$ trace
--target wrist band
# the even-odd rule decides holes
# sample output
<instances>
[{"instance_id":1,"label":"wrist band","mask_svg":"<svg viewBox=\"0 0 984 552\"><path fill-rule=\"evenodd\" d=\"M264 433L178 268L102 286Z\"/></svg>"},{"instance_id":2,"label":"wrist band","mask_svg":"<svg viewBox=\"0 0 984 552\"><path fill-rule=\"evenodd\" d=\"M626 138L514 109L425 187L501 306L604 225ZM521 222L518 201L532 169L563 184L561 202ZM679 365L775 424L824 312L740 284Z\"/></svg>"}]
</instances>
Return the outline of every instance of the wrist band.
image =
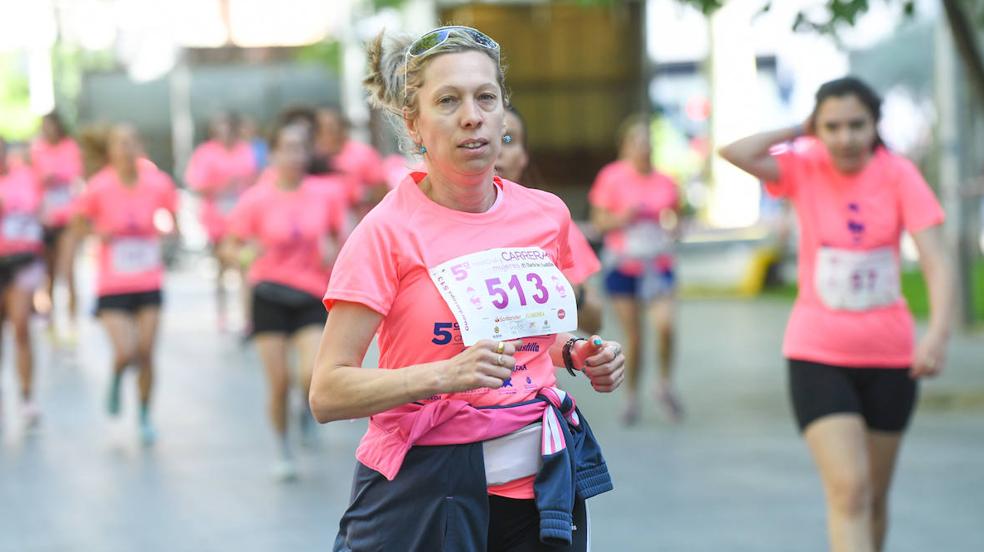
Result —
<instances>
[{"instance_id":1,"label":"wrist band","mask_svg":"<svg viewBox=\"0 0 984 552\"><path fill-rule=\"evenodd\" d=\"M586 338L577 337L573 337L567 341L563 347L562 352L562 356L566 369L571 375L576 377L576 369L573 364L572 353L573 346L579 341L586 341Z\"/></svg>"}]
</instances>

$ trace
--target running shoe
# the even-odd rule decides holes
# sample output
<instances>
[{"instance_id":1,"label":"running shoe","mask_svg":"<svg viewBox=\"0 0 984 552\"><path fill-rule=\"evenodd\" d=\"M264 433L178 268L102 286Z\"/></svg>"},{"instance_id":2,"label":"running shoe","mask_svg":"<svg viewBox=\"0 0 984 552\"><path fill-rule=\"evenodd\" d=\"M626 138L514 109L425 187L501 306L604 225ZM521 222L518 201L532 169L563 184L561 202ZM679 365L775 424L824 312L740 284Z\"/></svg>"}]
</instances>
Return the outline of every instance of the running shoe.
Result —
<instances>
[{"instance_id":1,"label":"running shoe","mask_svg":"<svg viewBox=\"0 0 984 552\"><path fill-rule=\"evenodd\" d=\"M146 447L152 446L156 442L157 436L156 430L149 419L143 419L139 425L139 436L141 444Z\"/></svg>"},{"instance_id":2,"label":"running shoe","mask_svg":"<svg viewBox=\"0 0 984 552\"><path fill-rule=\"evenodd\" d=\"M41 415L39 407L32 401L27 401L22 404L20 413L24 427L29 430L35 429L40 425Z\"/></svg>"},{"instance_id":3,"label":"running shoe","mask_svg":"<svg viewBox=\"0 0 984 552\"><path fill-rule=\"evenodd\" d=\"M115 417L119 415L121 409L120 388L120 383L121 377L117 375L111 378L110 388L108 393L107 404L107 411L110 416Z\"/></svg>"},{"instance_id":4,"label":"running shoe","mask_svg":"<svg viewBox=\"0 0 984 552\"><path fill-rule=\"evenodd\" d=\"M275 480L279 482L287 482L294 481L298 478L298 474L296 466L292 459L288 458L282 458L274 464L272 471Z\"/></svg>"},{"instance_id":5,"label":"running shoe","mask_svg":"<svg viewBox=\"0 0 984 552\"><path fill-rule=\"evenodd\" d=\"M655 397L660 406L663 413L670 422L675 423L682 421L683 415L683 408L681 403L674 392L667 387L658 387L654 392Z\"/></svg>"}]
</instances>

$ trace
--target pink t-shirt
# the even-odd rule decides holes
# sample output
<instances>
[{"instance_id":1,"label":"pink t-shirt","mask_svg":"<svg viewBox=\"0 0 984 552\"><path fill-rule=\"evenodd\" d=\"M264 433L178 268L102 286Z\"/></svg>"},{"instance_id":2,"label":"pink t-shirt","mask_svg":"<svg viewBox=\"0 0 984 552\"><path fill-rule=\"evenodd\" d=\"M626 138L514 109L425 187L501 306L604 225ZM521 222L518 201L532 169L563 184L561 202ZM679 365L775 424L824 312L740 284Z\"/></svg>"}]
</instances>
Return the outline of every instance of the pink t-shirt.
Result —
<instances>
[{"instance_id":1,"label":"pink t-shirt","mask_svg":"<svg viewBox=\"0 0 984 552\"><path fill-rule=\"evenodd\" d=\"M42 216L45 226L58 227L66 225L72 213L72 202L77 195L77 185L83 174L83 165L81 152L75 141L66 137L56 144L52 144L44 140L37 140L32 143L30 150L31 164L44 189Z\"/></svg>"},{"instance_id":2,"label":"pink t-shirt","mask_svg":"<svg viewBox=\"0 0 984 552\"><path fill-rule=\"evenodd\" d=\"M101 296L159 290L162 286L164 271L159 232L154 224L154 215L160 210L176 214L178 199L177 191L170 177L148 162L139 162L137 183L131 186L123 185L113 167L106 167L91 177L88 187L75 204L76 212L90 221L94 233L102 238L98 252L97 295Z\"/></svg>"},{"instance_id":3,"label":"pink t-shirt","mask_svg":"<svg viewBox=\"0 0 984 552\"><path fill-rule=\"evenodd\" d=\"M380 367L390 369L449 359L464 350L456 320L429 276L429 268L461 256L499 247L539 247L547 253L560 270L570 269L574 262L567 240L570 217L566 206L557 196L496 178L499 196L496 206L484 213L467 213L446 208L430 200L418 187L425 173L413 173L371 211L355 229L343 248L335 267L324 300L329 309L336 300L362 304L384 316L379 329ZM555 369L547 351L556 339L552 334L525 338L522 350L516 354L517 364L513 377L498 389L481 389L432 397L428 400L459 399L476 406L511 404L532 399L541 388L555 385ZM510 492L509 496L531 496L533 483L525 480L522 491ZM382 430L371 423L363 442L370 442L374 433Z\"/></svg>"},{"instance_id":4,"label":"pink t-shirt","mask_svg":"<svg viewBox=\"0 0 984 552\"><path fill-rule=\"evenodd\" d=\"M229 219L229 232L241 240L255 240L261 246L261 252L250 268L249 279L251 283L266 281L281 284L309 293L316 299L321 297L331 273L331 266L326 261L327 248L338 246L327 243L327 239L339 239L344 233L347 221L347 198L337 187L328 186L318 177L308 176L296 190L288 191L271 184L256 185L244 193Z\"/></svg>"},{"instance_id":5,"label":"pink t-shirt","mask_svg":"<svg viewBox=\"0 0 984 552\"><path fill-rule=\"evenodd\" d=\"M350 202L355 203L362 201L368 188L384 183L385 179L382 160L377 151L372 146L349 139L340 150L331 160L333 169L343 173L350 177L349 181L350 187Z\"/></svg>"},{"instance_id":6,"label":"pink t-shirt","mask_svg":"<svg viewBox=\"0 0 984 552\"><path fill-rule=\"evenodd\" d=\"M572 252L574 264L570 269L564 271L564 275L568 278L572 285L578 285L583 283L592 275L598 272L601 268L601 263L588 241L577 225L572 223L569 230L568 242Z\"/></svg>"},{"instance_id":7,"label":"pink t-shirt","mask_svg":"<svg viewBox=\"0 0 984 552\"><path fill-rule=\"evenodd\" d=\"M852 367L910 367L913 355L914 323L903 297L889 305L858 311L828 308L819 297L814 280L818 252L821 246L856 251L890 248L897 264L900 238L903 230L914 233L944 222L944 211L914 164L879 147L863 171L852 175L843 174L834 168L825 147L820 142L808 141L775 154L781 176L777 182L766 183L766 190L773 196L789 198L795 206L800 226L798 279L799 291L786 331L783 353L788 358Z\"/></svg>"},{"instance_id":8,"label":"pink t-shirt","mask_svg":"<svg viewBox=\"0 0 984 552\"><path fill-rule=\"evenodd\" d=\"M590 204L620 215L633 209L637 209L636 223L659 223L662 212L666 210L676 210L679 205L679 196L676 184L667 176L655 171L645 175L639 173L626 161L616 161L604 166L596 178L588 197ZM623 254L626 248L626 229L615 229L605 235L605 248L617 258ZM641 275L644 271L644 264L638 260L620 259L617 268L622 272L632 275ZM657 260L660 266L664 268L672 265L672 256L662 254Z\"/></svg>"},{"instance_id":9,"label":"pink t-shirt","mask_svg":"<svg viewBox=\"0 0 984 552\"><path fill-rule=\"evenodd\" d=\"M192 155L185 173L185 179L190 188L202 194L203 198L201 214L202 223L211 241L216 242L220 241L226 230L227 218L244 190L252 183L256 172L255 158L249 145L245 142L239 141L231 150L219 141L213 140L201 144Z\"/></svg>"},{"instance_id":10,"label":"pink t-shirt","mask_svg":"<svg viewBox=\"0 0 984 552\"><path fill-rule=\"evenodd\" d=\"M10 168L6 174L0 174L0 257L20 253L39 253L42 249L42 229L39 217L42 199L42 189L40 183L30 168L23 166L15 168Z\"/></svg>"}]
</instances>

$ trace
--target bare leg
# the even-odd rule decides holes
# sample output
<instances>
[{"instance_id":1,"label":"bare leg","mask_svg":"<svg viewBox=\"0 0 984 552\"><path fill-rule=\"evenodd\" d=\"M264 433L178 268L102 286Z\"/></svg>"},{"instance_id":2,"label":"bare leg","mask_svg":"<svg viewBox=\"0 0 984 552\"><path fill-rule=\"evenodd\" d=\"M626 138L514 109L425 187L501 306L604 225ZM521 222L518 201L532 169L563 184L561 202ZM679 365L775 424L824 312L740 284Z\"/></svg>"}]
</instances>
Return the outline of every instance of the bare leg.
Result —
<instances>
[{"instance_id":1,"label":"bare leg","mask_svg":"<svg viewBox=\"0 0 984 552\"><path fill-rule=\"evenodd\" d=\"M120 382L127 367L134 361L136 346L133 326L135 322L134 317L125 311L117 310L105 310L100 315L100 320L106 330L112 345L113 353L111 381L107 402L107 409L110 415L115 416L120 412Z\"/></svg>"},{"instance_id":2,"label":"bare leg","mask_svg":"<svg viewBox=\"0 0 984 552\"><path fill-rule=\"evenodd\" d=\"M656 334L658 343L659 379L655 387L655 396L660 403L667 417L673 421L679 421L682 415L682 407L673 388L672 376L675 351L675 299L671 296L664 296L652 302L649 307L649 316L653 330Z\"/></svg>"},{"instance_id":3,"label":"bare leg","mask_svg":"<svg viewBox=\"0 0 984 552\"><path fill-rule=\"evenodd\" d=\"M902 433L898 433L874 431L868 431L868 449L872 483L872 526L873 538L876 550L881 551L884 547L885 537L888 525L888 497L897 458L901 443Z\"/></svg>"},{"instance_id":4,"label":"bare leg","mask_svg":"<svg viewBox=\"0 0 984 552\"><path fill-rule=\"evenodd\" d=\"M867 431L863 420L858 414L834 414L822 418L810 424L803 433L819 470L826 496L830 547L833 552L874 552L872 516L872 481L868 450Z\"/></svg>"},{"instance_id":5,"label":"bare leg","mask_svg":"<svg viewBox=\"0 0 984 552\"><path fill-rule=\"evenodd\" d=\"M618 320L625 339L623 345L623 351L625 358L625 384L627 396L623 420L628 425L634 424L638 419L638 392L640 377L641 349L640 314L639 306L634 297L618 296L612 296L611 304Z\"/></svg>"}]
</instances>

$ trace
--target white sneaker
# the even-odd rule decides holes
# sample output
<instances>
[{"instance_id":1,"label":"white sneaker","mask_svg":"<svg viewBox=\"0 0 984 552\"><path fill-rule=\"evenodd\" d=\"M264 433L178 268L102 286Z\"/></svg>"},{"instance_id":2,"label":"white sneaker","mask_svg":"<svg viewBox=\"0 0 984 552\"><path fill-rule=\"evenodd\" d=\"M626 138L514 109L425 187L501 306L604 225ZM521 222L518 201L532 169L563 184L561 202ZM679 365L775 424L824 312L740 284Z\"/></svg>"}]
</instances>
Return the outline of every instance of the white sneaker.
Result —
<instances>
[{"instance_id":1,"label":"white sneaker","mask_svg":"<svg viewBox=\"0 0 984 552\"><path fill-rule=\"evenodd\" d=\"M141 444L146 447L150 447L156 442L157 436L156 430L151 422L148 420L146 421L142 421L139 425L139 435Z\"/></svg>"},{"instance_id":2,"label":"white sneaker","mask_svg":"<svg viewBox=\"0 0 984 552\"><path fill-rule=\"evenodd\" d=\"M41 413L39 407L32 401L27 401L21 405L21 416L24 427L29 430L35 429L40 425L41 417Z\"/></svg>"},{"instance_id":3,"label":"white sneaker","mask_svg":"<svg viewBox=\"0 0 984 552\"><path fill-rule=\"evenodd\" d=\"M298 476L297 469L292 459L286 458L277 461L274 465L272 471L275 480L279 482L288 482L296 480Z\"/></svg>"}]
</instances>

